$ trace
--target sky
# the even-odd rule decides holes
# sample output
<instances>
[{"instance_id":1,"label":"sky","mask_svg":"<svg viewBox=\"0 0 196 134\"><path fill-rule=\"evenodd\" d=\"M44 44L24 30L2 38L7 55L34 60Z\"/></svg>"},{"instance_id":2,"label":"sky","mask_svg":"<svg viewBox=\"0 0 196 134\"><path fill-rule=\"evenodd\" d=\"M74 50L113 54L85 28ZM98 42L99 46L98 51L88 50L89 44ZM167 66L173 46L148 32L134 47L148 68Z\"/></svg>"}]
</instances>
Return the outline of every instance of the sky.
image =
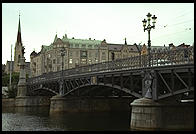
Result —
<instances>
[{"instance_id":1,"label":"sky","mask_svg":"<svg viewBox=\"0 0 196 134\"><path fill-rule=\"evenodd\" d=\"M56 33L59 38L62 38L66 33L68 38L85 39L105 40L109 43L124 44L126 38L128 44L140 43L147 44L148 38L148 32L144 30L142 20L147 18L146 14L150 13L156 16L157 20L155 25L155 29L151 29L150 33L152 46L161 46L170 44L179 45L183 43L190 45L193 45L194 41L194 3L2 3L2 64L6 64L6 62L11 60L11 43L12 45L12 60L14 60L14 49L17 37L19 18L19 11L20 13L20 18L22 42L25 47L25 54L26 62L30 62L30 53L34 50L39 53L42 45L50 45L54 40Z\"/></svg>"}]
</instances>

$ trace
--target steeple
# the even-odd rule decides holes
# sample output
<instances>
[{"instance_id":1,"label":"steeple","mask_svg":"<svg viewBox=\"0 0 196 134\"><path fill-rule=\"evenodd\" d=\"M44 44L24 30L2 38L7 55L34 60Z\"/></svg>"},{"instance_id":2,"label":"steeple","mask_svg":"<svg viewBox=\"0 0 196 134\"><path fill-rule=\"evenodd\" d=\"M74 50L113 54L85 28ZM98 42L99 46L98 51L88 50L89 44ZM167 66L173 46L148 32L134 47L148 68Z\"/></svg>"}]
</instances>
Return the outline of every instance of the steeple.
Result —
<instances>
[{"instance_id":1,"label":"steeple","mask_svg":"<svg viewBox=\"0 0 196 134\"><path fill-rule=\"evenodd\" d=\"M126 38L125 39L125 45L127 45Z\"/></svg>"},{"instance_id":2,"label":"steeple","mask_svg":"<svg viewBox=\"0 0 196 134\"><path fill-rule=\"evenodd\" d=\"M20 43L22 45L21 35L21 31L20 20L20 12L19 15L19 21L18 28L17 41L18 45Z\"/></svg>"},{"instance_id":3,"label":"steeple","mask_svg":"<svg viewBox=\"0 0 196 134\"><path fill-rule=\"evenodd\" d=\"M19 14L19 19L18 28L17 39L15 45L14 60L14 72L20 72L20 66L19 68L20 58L24 56L24 49L22 44L21 33L20 18L20 12Z\"/></svg>"},{"instance_id":4,"label":"steeple","mask_svg":"<svg viewBox=\"0 0 196 134\"><path fill-rule=\"evenodd\" d=\"M57 36L57 31L54 39L54 41L55 43L58 37Z\"/></svg>"}]
</instances>

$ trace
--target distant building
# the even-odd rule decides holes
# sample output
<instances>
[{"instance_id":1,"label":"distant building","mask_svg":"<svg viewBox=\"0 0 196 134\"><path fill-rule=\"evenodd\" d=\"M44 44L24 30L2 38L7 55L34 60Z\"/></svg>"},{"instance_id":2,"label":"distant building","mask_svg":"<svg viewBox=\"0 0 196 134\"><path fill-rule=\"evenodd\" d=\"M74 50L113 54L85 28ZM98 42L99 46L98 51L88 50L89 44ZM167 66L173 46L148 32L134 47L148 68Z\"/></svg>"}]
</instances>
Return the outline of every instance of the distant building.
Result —
<instances>
[{"instance_id":1,"label":"distant building","mask_svg":"<svg viewBox=\"0 0 196 134\"><path fill-rule=\"evenodd\" d=\"M127 45L126 38L125 40L125 44L115 44L107 43L108 47L109 54L108 54L109 56L108 61L112 61L113 60L125 58L139 55L139 51L138 51L136 46L134 45Z\"/></svg>"},{"instance_id":2,"label":"distant building","mask_svg":"<svg viewBox=\"0 0 196 134\"><path fill-rule=\"evenodd\" d=\"M176 47L181 48L187 48L191 46L189 45L185 45L187 44L183 43L178 46Z\"/></svg>"},{"instance_id":3,"label":"distant building","mask_svg":"<svg viewBox=\"0 0 196 134\"><path fill-rule=\"evenodd\" d=\"M14 61L10 62L12 61L7 61L6 64L5 69L5 73L8 74L10 73L10 69L13 73L14 67Z\"/></svg>"},{"instance_id":4,"label":"distant building","mask_svg":"<svg viewBox=\"0 0 196 134\"><path fill-rule=\"evenodd\" d=\"M62 63L61 50L63 48L65 49L64 64L63 69L68 69L86 65L115 60L140 55L138 54L145 55L149 53L147 48L149 47L144 44L140 46L136 44L132 45L128 45L125 38L125 43L121 44L107 43L105 39L103 41L99 40L91 40L91 38L87 39L82 39L68 38L66 34L64 35L62 39L58 38L56 33L54 40L49 46L45 45L42 45L42 47L41 51L37 53L34 51L31 53L30 58L31 59L30 66L32 77L38 76L45 73L60 71L62 67ZM174 50L177 48L171 43L169 46L151 46L151 52L154 53L160 52L171 49ZM185 45L181 45L177 47L182 47Z\"/></svg>"},{"instance_id":5,"label":"distant building","mask_svg":"<svg viewBox=\"0 0 196 134\"><path fill-rule=\"evenodd\" d=\"M191 46L189 45L184 44L184 43L178 46L174 46L174 44L172 43L167 46L163 45L165 46L151 46L151 52L155 52L153 53L157 52L161 52L165 50L175 50L179 48L187 48ZM141 55L149 54L148 53L148 45L147 47L144 43L141 49Z\"/></svg>"},{"instance_id":6,"label":"distant building","mask_svg":"<svg viewBox=\"0 0 196 134\"><path fill-rule=\"evenodd\" d=\"M12 72L20 72L19 61L20 63L20 57L22 56L22 52L23 46L21 36L21 32L20 19L20 15L19 17L19 22L18 27L17 40L15 44L14 59L14 61L10 62L12 61L7 61L5 69L5 71L8 75L10 72L10 68ZM26 67L25 65L26 73L30 75L31 75L30 72L30 62L25 62Z\"/></svg>"},{"instance_id":7,"label":"distant building","mask_svg":"<svg viewBox=\"0 0 196 134\"><path fill-rule=\"evenodd\" d=\"M139 53L135 45L127 45L126 41L125 39L125 44L117 44L107 43L105 39L102 41L89 38L90 39L83 39L67 38L67 35L65 34L62 39L58 38L56 34L54 40L49 46L43 45L41 51L37 53L33 51L30 56L31 60L31 65L30 65L32 77L37 76L38 76L44 73L60 71L62 67L62 63L61 50L63 48L65 48L64 64L64 69L68 69L86 65L92 64L120 59L137 55L139 55Z\"/></svg>"}]
</instances>

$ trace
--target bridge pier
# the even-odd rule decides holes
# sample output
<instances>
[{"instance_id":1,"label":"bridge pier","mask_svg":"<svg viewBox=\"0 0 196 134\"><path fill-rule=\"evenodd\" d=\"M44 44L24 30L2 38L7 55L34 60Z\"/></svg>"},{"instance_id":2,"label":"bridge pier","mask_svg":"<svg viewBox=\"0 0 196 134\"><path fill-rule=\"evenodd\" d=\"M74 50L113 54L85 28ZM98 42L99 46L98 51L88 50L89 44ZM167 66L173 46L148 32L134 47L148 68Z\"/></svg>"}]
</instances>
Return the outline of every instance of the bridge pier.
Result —
<instances>
[{"instance_id":1,"label":"bridge pier","mask_svg":"<svg viewBox=\"0 0 196 134\"><path fill-rule=\"evenodd\" d=\"M60 112L64 112L65 110L64 102L67 100L65 98L60 96L61 95L55 95L57 96L53 96L50 100L50 114L59 113Z\"/></svg>"},{"instance_id":2,"label":"bridge pier","mask_svg":"<svg viewBox=\"0 0 196 134\"><path fill-rule=\"evenodd\" d=\"M148 130L152 131L157 130L193 130L194 128L194 103L190 104L185 104L187 103L182 104L175 102L177 103L161 102L156 102L151 99L145 98L135 99L131 104L132 108L130 126L131 130Z\"/></svg>"},{"instance_id":3,"label":"bridge pier","mask_svg":"<svg viewBox=\"0 0 196 134\"><path fill-rule=\"evenodd\" d=\"M70 98L62 97L57 95L51 98L50 110L50 114L56 114L64 112L95 112L114 111L130 111L130 105L129 105L131 101L130 97L126 98L118 98L110 97L112 98L98 97L68 97Z\"/></svg>"},{"instance_id":4,"label":"bridge pier","mask_svg":"<svg viewBox=\"0 0 196 134\"><path fill-rule=\"evenodd\" d=\"M15 100L15 106L24 107L39 106L49 106L50 104L50 98L47 96L20 96L22 97L17 97Z\"/></svg>"}]
</instances>

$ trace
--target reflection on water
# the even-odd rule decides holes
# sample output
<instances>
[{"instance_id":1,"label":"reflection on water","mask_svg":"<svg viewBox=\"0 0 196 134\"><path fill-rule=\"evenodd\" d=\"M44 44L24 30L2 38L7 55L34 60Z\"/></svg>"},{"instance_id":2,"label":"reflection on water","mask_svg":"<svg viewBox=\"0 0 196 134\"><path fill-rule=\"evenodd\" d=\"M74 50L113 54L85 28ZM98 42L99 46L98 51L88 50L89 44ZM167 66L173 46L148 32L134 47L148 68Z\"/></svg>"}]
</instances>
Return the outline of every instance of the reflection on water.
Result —
<instances>
[{"instance_id":1,"label":"reflection on water","mask_svg":"<svg viewBox=\"0 0 196 134\"><path fill-rule=\"evenodd\" d=\"M49 113L49 107L17 107L15 108L3 108L2 111L2 130L5 131L68 131L77 131L90 130L94 131L98 130L102 131L107 130L118 130L129 131L129 122L130 124L129 117L130 112L110 112L88 113L65 113L63 114L50 116Z\"/></svg>"}]
</instances>

